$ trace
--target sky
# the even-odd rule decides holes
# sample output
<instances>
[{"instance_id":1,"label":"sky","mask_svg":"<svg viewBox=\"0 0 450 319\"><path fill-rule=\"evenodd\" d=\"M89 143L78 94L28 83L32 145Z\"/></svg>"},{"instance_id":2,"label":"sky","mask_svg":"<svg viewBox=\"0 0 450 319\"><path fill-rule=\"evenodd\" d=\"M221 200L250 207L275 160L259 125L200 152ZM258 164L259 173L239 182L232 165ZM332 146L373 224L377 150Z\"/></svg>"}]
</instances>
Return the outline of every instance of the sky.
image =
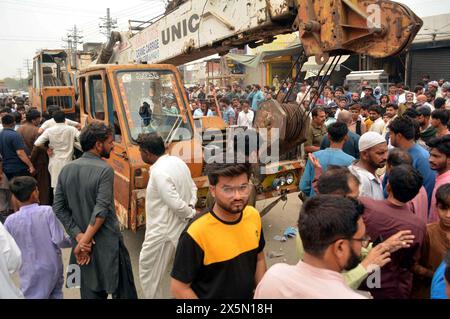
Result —
<instances>
[{"instance_id":1,"label":"sky","mask_svg":"<svg viewBox=\"0 0 450 319\"><path fill-rule=\"evenodd\" d=\"M73 1L47 0L0 0L0 79L7 77L26 77L27 59L32 63L32 58L39 49L56 49L64 47L68 43L63 41L76 25L81 32L83 42L105 42L106 37L100 33L99 24L103 21L99 18L106 16L106 8L110 8L112 17L117 19L119 28L117 30L123 31L128 29L128 19L145 21L164 13L165 0L129 0L125 1L111 0L77 0ZM415 13L421 17L439 14L450 13L450 0L405 0L399 1L409 6Z\"/></svg>"}]
</instances>

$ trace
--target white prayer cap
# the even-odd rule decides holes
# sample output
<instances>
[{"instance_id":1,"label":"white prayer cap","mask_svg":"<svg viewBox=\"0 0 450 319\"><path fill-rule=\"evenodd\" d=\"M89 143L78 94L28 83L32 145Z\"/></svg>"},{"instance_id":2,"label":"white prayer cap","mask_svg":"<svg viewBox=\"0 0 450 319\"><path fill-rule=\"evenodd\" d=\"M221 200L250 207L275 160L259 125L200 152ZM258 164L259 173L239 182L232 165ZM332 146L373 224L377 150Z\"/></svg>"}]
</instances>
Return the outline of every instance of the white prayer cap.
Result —
<instances>
[{"instance_id":1,"label":"white prayer cap","mask_svg":"<svg viewBox=\"0 0 450 319\"><path fill-rule=\"evenodd\" d=\"M367 132L360 137L359 142L359 150L360 152L371 148L377 145L382 143L386 143L386 139L382 137L383 136L376 132Z\"/></svg>"}]
</instances>

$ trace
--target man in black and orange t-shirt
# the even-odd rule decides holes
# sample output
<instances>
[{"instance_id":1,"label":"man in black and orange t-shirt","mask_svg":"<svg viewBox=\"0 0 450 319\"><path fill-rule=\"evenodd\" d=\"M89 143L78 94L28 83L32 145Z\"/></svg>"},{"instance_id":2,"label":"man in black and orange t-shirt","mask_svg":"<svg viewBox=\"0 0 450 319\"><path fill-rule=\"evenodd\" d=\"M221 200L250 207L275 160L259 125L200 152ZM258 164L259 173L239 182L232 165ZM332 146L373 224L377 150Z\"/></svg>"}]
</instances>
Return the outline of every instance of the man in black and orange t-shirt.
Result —
<instances>
[{"instance_id":1,"label":"man in black and orange t-shirt","mask_svg":"<svg viewBox=\"0 0 450 319\"><path fill-rule=\"evenodd\" d=\"M262 228L260 215L256 209L247 205L251 187L249 183L250 169L249 164L222 164L214 163L208 165L207 169L211 193L215 199L215 203L211 211L197 216L188 226L180 237L173 266L171 288L173 295L177 298L225 298L248 299L253 297L253 292L266 270L266 266L263 250L265 243Z\"/></svg>"}]
</instances>

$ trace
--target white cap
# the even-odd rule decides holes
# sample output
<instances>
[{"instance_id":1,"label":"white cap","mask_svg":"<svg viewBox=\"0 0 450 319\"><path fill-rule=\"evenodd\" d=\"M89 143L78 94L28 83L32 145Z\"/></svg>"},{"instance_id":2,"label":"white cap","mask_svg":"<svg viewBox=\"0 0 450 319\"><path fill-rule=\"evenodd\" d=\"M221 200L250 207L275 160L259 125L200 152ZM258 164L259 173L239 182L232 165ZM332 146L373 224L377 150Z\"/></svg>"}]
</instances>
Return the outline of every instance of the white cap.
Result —
<instances>
[{"instance_id":1,"label":"white cap","mask_svg":"<svg viewBox=\"0 0 450 319\"><path fill-rule=\"evenodd\" d=\"M359 150L360 152L371 148L377 145L382 143L386 143L386 140L379 133L375 132L367 132L360 137L359 142Z\"/></svg>"}]
</instances>

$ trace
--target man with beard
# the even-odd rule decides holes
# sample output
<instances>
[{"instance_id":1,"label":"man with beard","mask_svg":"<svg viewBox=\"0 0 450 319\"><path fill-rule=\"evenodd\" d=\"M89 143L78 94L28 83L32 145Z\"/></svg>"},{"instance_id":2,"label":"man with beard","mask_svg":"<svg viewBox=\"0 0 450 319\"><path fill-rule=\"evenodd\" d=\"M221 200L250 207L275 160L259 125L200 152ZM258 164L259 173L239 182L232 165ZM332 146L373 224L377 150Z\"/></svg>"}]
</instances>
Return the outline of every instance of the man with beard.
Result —
<instances>
[{"instance_id":1,"label":"man with beard","mask_svg":"<svg viewBox=\"0 0 450 319\"><path fill-rule=\"evenodd\" d=\"M315 107L311 112L312 116L312 120L308 129L307 135L307 139L304 144L304 149L305 153L310 153L315 152L320 150L320 145L323 138L327 133L327 127L325 124L326 118L326 114L323 108Z\"/></svg>"},{"instance_id":2,"label":"man with beard","mask_svg":"<svg viewBox=\"0 0 450 319\"><path fill-rule=\"evenodd\" d=\"M369 107L369 117L372 122L372 124L370 127L369 131L372 132L376 132L382 135L385 128L385 123L382 117L381 110L381 108L377 105L373 105Z\"/></svg>"},{"instance_id":3,"label":"man with beard","mask_svg":"<svg viewBox=\"0 0 450 319\"><path fill-rule=\"evenodd\" d=\"M436 136L439 137L445 136L450 134L448 127L449 120L450 114L448 110L444 110L440 109L432 112L431 115L432 120L431 121L432 126L436 129Z\"/></svg>"},{"instance_id":4,"label":"man with beard","mask_svg":"<svg viewBox=\"0 0 450 319\"><path fill-rule=\"evenodd\" d=\"M70 261L71 265L79 264L80 268L81 299L106 299L110 293L114 299L137 299L129 254L124 244L114 206L114 170L102 158L108 158L113 148L113 138L112 129L100 122L95 122L85 126L80 135L80 143L84 152L82 157L64 166L59 176L55 194L53 209L56 215L72 239L73 245ZM71 277L69 273L68 284Z\"/></svg>"},{"instance_id":5,"label":"man with beard","mask_svg":"<svg viewBox=\"0 0 450 319\"><path fill-rule=\"evenodd\" d=\"M353 92L351 95L351 103L349 104L354 103L359 103L360 99L360 96L358 92Z\"/></svg>"},{"instance_id":6,"label":"man with beard","mask_svg":"<svg viewBox=\"0 0 450 319\"><path fill-rule=\"evenodd\" d=\"M388 152L387 142L381 135L375 132L368 132L363 134L359 140L360 159L352 163L352 164L349 168L353 174L355 174L359 179L361 184L360 187L360 195L380 200L384 199L382 183L376 173L376 170L385 166Z\"/></svg>"},{"instance_id":7,"label":"man with beard","mask_svg":"<svg viewBox=\"0 0 450 319\"><path fill-rule=\"evenodd\" d=\"M398 113L399 116L403 115L406 111L406 110L415 108L414 99L414 93L413 92L409 92L407 93L406 94L406 101L403 103L399 104L399 108Z\"/></svg>"},{"instance_id":8,"label":"man with beard","mask_svg":"<svg viewBox=\"0 0 450 319\"><path fill-rule=\"evenodd\" d=\"M366 106L369 107L373 105L377 105L377 101L375 97L373 95L373 88L369 86L366 86L364 89L365 94L364 97L361 98L360 103L362 106Z\"/></svg>"},{"instance_id":9,"label":"man with beard","mask_svg":"<svg viewBox=\"0 0 450 319\"><path fill-rule=\"evenodd\" d=\"M433 127L430 122L431 114L431 110L427 107L423 106L416 109L418 113L420 115L416 118L419 123L420 127L420 141L425 144L426 143L436 135L436 128Z\"/></svg>"},{"instance_id":10,"label":"man with beard","mask_svg":"<svg viewBox=\"0 0 450 319\"><path fill-rule=\"evenodd\" d=\"M255 299L363 299L364 296L354 291L345 283L342 271L353 269L358 265L362 247L367 247L370 239L366 235L366 229L362 217L363 207L355 200L337 195L319 195L309 199L304 203L299 216L298 227L304 250L303 260L299 261L296 265L291 265L279 263L271 267L266 273L255 291Z\"/></svg>"},{"instance_id":11,"label":"man with beard","mask_svg":"<svg viewBox=\"0 0 450 319\"><path fill-rule=\"evenodd\" d=\"M423 179L423 185L427 191L428 199L428 203L430 204L435 181L435 173L431 170L429 162L428 163L429 156L428 152L422 147L415 142L416 136L420 134L416 130L416 125L413 119L407 116L401 116L394 119L389 125L391 143L394 147L398 147L408 152L411 156L413 160L412 166L419 171Z\"/></svg>"},{"instance_id":12,"label":"man with beard","mask_svg":"<svg viewBox=\"0 0 450 319\"><path fill-rule=\"evenodd\" d=\"M367 233L370 237L376 241L382 240L391 236L401 230L408 229L414 236L414 240L410 247L403 249L391 254L391 262L384 266L381 272L381 278L378 287L370 287L369 290L376 299L406 299L410 297L412 288L413 276L413 267L419 259L426 231L426 224L416 215L411 211L407 203L417 195L422 185L422 178L419 172L414 169L409 165L401 165L391 169L387 188L388 198L385 200L376 200L365 197L359 198L364 207L364 212L363 217Z\"/></svg>"},{"instance_id":13,"label":"man with beard","mask_svg":"<svg viewBox=\"0 0 450 319\"><path fill-rule=\"evenodd\" d=\"M397 116L398 110L398 105L392 103L388 103L386 107L386 112L385 114L387 118L387 121L385 126L383 130L382 136L386 138L386 140L389 140L389 131L388 127L389 123L393 121Z\"/></svg>"},{"instance_id":14,"label":"man with beard","mask_svg":"<svg viewBox=\"0 0 450 319\"><path fill-rule=\"evenodd\" d=\"M445 184L450 183L450 135L436 138L430 140L427 145L430 147L430 156L429 161L431 169L437 172L430 208L430 212L428 222L435 222L439 221L439 217L438 210L436 204L436 192L439 187Z\"/></svg>"},{"instance_id":15,"label":"man with beard","mask_svg":"<svg viewBox=\"0 0 450 319\"><path fill-rule=\"evenodd\" d=\"M139 273L145 298L162 298L163 294L162 283L170 263L174 256L179 236L190 220L196 213L195 206L197 199L197 187L192 179L190 171L185 162L175 156L167 155L163 139L156 133L139 134L138 142L142 160L146 163L151 165L150 174L146 195L146 226L145 237L139 259Z\"/></svg>"},{"instance_id":16,"label":"man with beard","mask_svg":"<svg viewBox=\"0 0 450 319\"><path fill-rule=\"evenodd\" d=\"M382 267L390 261L389 254L386 252L392 253L402 248L408 248L413 241L414 237L409 230L399 232L387 239L380 245L374 246L372 242L367 248L362 248L360 264L356 267L343 273L344 279L348 286L353 289L357 289L360 285L376 267ZM332 167L318 177L317 187L316 192L321 195L337 195L357 199L359 196L359 180L345 167ZM300 235L296 234L296 245L298 257L302 260L304 255L304 250ZM316 170L316 175L321 172L320 162L310 153L310 158L314 163Z\"/></svg>"},{"instance_id":17,"label":"man with beard","mask_svg":"<svg viewBox=\"0 0 450 319\"><path fill-rule=\"evenodd\" d=\"M215 204L211 210L196 217L180 236L172 272L171 290L175 298L182 299L225 299L249 299L253 297L253 292L266 270L266 265L263 250L265 244L259 212L253 207L247 205L251 187L249 183L250 171L250 165L245 163L222 163L224 158L216 158L216 162L208 164L206 169L209 182L209 189L215 200Z\"/></svg>"}]
</instances>

